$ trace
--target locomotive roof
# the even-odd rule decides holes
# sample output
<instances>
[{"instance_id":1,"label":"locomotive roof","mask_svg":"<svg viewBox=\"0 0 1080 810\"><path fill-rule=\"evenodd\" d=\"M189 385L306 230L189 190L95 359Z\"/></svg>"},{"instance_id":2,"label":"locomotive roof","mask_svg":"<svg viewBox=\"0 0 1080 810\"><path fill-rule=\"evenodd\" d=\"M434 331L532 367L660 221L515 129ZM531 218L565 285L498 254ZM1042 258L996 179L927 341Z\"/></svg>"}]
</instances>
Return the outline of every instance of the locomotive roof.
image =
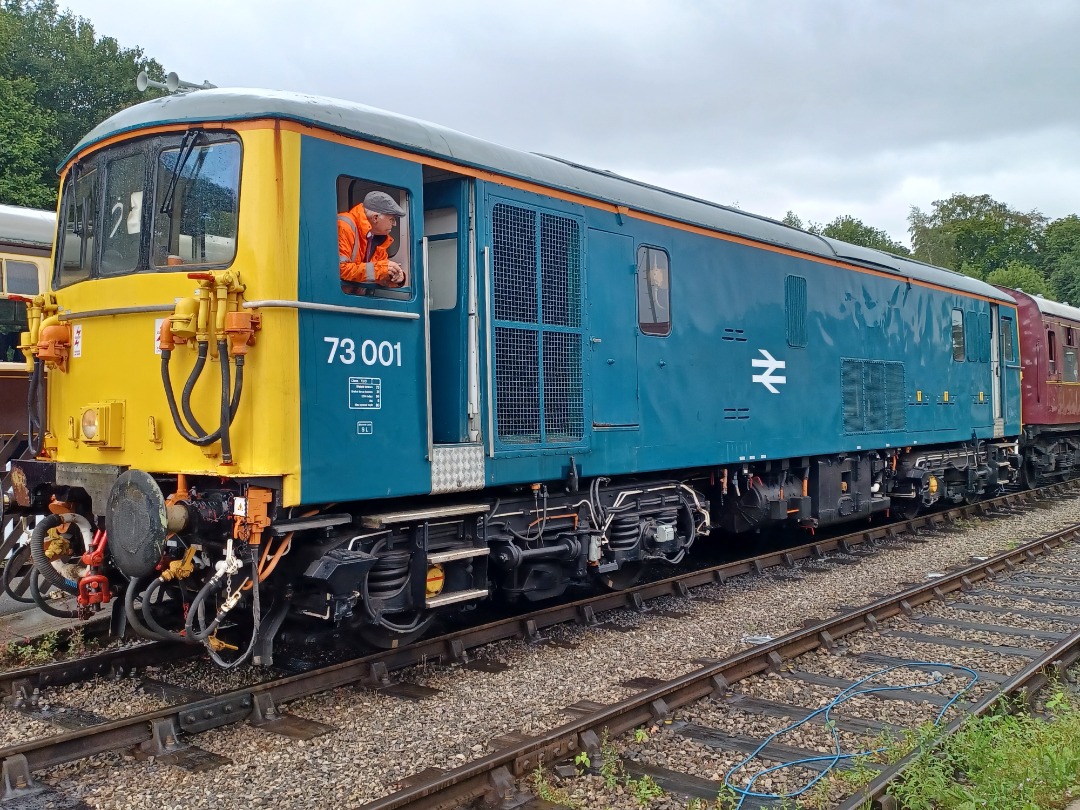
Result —
<instances>
[{"instance_id":1,"label":"locomotive roof","mask_svg":"<svg viewBox=\"0 0 1080 810\"><path fill-rule=\"evenodd\" d=\"M51 249L55 235L56 225L56 216L53 212L0 204L0 244L37 248Z\"/></svg>"},{"instance_id":2,"label":"locomotive roof","mask_svg":"<svg viewBox=\"0 0 1080 810\"><path fill-rule=\"evenodd\" d=\"M305 124L531 182L613 204L825 258L895 272L905 277L984 297L1013 302L1006 294L976 279L913 260L811 234L770 219L675 192L565 160L506 148L438 125L353 102L290 92L232 88L204 90L157 98L125 109L98 125L76 145L69 157L107 138L146 127L166 124L277 118Z\"/></svg>"}]
</instances>

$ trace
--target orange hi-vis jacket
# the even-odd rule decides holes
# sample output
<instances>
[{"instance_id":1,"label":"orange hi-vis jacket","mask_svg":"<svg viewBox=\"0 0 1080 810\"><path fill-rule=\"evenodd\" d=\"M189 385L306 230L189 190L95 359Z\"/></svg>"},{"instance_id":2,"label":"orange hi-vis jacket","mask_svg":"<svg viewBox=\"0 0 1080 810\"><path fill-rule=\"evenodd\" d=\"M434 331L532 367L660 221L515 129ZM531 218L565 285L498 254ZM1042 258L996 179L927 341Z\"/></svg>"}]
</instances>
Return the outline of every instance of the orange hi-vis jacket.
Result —
<instances>
[{"instance_id":1,"label":"orange hi-vis jacket","mask_svg":"<svg viewBox=\"0 0 1080 810\"><path fill-rule=\"evenodd\" d=\"M400 286L391 283L389 277L389 264L388 248L394 242L391 236L372 236L371 227L362 204L358 204L346 213L338 215L338 231L340 276L343 281L358 282L374 282L384 286Z\"/></svg>"}]
</instances>

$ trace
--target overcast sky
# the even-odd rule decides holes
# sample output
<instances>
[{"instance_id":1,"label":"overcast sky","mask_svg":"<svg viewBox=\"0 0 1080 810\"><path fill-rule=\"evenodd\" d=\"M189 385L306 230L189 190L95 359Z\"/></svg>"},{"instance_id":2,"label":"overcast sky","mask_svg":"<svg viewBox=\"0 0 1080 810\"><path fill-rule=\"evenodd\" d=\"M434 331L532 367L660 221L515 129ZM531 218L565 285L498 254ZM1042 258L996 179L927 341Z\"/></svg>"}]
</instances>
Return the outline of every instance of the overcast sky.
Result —
<instances>
[{"instance_id":1,"label":"overcast sky","mask_svg":"<svg viewBox=\"0 0 1080 810\"><path fill-rule=\"evenodd\" d=\"M1080 3L1075 0L789 0L652 0L580 0L564 3L526 3L513 0L337 0L196 0L151 4L129 0L59 0L125 47L137 46L185 79L216 84L301 91L348 99L421 118L518 149L556 155L778 219L791 209L805 221L827 222L844 213L856 216L907 244L907 212L956 192L991 195L1017 209L1038 209L1052 218L1080 212L1080 69Z\"/></svg>"}]
</instances>

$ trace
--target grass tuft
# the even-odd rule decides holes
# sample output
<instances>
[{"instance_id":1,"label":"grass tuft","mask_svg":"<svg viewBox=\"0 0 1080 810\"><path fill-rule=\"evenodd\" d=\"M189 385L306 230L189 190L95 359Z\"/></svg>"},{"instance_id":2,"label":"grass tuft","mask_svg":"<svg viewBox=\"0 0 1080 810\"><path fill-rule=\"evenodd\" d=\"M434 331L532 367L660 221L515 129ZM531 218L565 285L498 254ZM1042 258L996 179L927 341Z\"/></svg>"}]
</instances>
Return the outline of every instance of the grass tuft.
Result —
<instances>
[{"instance_id":1,"label":"grass tuft","mask_svg":"<svg viewBox=\"0 0 1080 810\"><path fill-rule=\"evenodd\" d=\"M1066 807L1077 795L1080 784L1080 699L1057 686L1045 703L1052 719L1046 720L1023 714L1011 714L1005 710L966 722L957 733L936 748L926 747L889 792L910 810L963 810L978 808L998 810L1059 810Z\"/></svg>"}]
</instances>

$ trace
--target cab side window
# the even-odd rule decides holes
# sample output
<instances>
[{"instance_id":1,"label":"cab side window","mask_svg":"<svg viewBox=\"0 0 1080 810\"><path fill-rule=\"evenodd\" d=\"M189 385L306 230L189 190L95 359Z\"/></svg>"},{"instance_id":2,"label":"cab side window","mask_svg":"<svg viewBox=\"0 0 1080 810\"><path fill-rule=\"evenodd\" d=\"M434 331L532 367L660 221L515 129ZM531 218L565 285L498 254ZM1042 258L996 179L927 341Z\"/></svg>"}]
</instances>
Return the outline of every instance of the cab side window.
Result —
<instances>
[{"instance_id":1,"label":"cab side window","mask_svg":"<svg viewBox=\"0 0 1080 810\"><path fill-rule=\"evenodd\" d=\"M657 247L639 246L637 253L638 320L640 330L643 334L657 336L668 336L671 331L670 293L670 279L669 258L667 252Z\"/></svg>"},{"instance_id":2,"label":"cab side window","mask_svg":"<svg viewBox=\"0 0 1080 810\"><path fill-rule=\"evenodd\" d=\"M964 330L963 313L961 309L955 308L952 311L951 329L952 343L952 352L954 361L964 362L966 356L965 349L965 339Z\"/></svg>"},{"instance_id":3,"label":"cab side window","mask_svg":"<svg viewBox=\"0 0 1080 810\"><path fill-rule=\"evenodd\" d=\"M410 202L408 190L368 180L343 175L338 177L336 187L337 209L337 231L339 238L339 269L342 292L351 295L404 299L411 298L414 284L410 254L411 231L409 218ZM388 196L405 215L379 213L374 224L364 206L365 198L373 194ZM396 268L400 268L401 277L395 278ZM386 230L387 224L392 218L393 224Z\"/></svg>"}]
</instances>

